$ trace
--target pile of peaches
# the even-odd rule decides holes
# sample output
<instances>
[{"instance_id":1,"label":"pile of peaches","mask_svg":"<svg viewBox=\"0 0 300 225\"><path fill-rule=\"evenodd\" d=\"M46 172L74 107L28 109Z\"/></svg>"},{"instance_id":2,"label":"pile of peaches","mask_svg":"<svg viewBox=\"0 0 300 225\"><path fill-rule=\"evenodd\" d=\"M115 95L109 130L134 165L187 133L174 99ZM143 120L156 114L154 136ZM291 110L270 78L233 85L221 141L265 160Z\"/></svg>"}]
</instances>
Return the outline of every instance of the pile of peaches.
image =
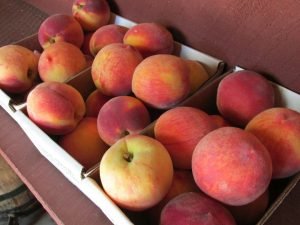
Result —
<instances>
[{"instance_id":1,"label":"pile of peaches","mask_svg":"<svg viewBox=\"0 0 300 225\"><path fill-rule=\"evenodd\" d=\"M260 74L247 70L230 73L221 80L217 89L216 104L218 113L212 115L196 107L178 105L184 100L197 91L209 77L203 65L199 62L182 58L174 54L174 41L171 32L159 23L140 23L129 28L110 23L111 13L109 6L105 0L75 0L72 7L72 15L58 14L52 15L42 22L38 31L38 40L43 50L42 52L33 51L19 45L7 45L0 48L0 88L8 93L26 95L26 112L29 118L46 133L52 136L57 136L58 144L83 165L87 169L99 164L99 173L101 185L106 193L120 208L133 212L143 212L149 216L145 224L219 224L226 225L255 223L268 207L268 188L272 180L294 176L300 169L300 114L292 109L276 106L273 85ZM89 68L95 88L85 100L80 92L67 83L82 71ZM151 113L153 109L161 113L155 117ZM151 129L152 135L145 135L143 131Z\"/></svg>"}]
</instances>

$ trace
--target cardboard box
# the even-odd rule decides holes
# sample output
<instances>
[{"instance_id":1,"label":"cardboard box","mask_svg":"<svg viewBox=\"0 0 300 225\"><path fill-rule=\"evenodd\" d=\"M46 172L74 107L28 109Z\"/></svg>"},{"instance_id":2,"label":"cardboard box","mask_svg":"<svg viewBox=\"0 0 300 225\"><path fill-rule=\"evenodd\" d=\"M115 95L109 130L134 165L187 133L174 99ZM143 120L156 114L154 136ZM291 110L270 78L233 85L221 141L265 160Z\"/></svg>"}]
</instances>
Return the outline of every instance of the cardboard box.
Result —
<instances>
[{"instance_id":1,"label":"cardboard box","mask_svg":"<svg viewBox=\"0 0 300 225\"><path fill-rule=\"evenodd\" d=\"M77 161L56 143L57 142L44 132L30 120L26 113L26 93L21 95L8 94L1 90L0 91L0 104L19 125L44 157L50 161L63 175L79 189L93 202L99 207L114 224L132 224L132 222L111 200L103 191L99 185L97 179L94 175L99 165L96 165L92 168L85 168ZM207 85L216 77L222 74L224 69L224 62L208 55L176 42L175 45L175 54L183 58L196 60L202 63L207 71L210 77L200 88L201 89ZM65 82L76 88L82 95L85 99L95 88L94 84L91 78L91 68L87 68L87 69L78 74L68 81ZM37 39L37 33L31 36L15 43L33 50L42 51ZM114 15L113 19L113 23L129 27L133 26L135 23L117 15Z\"/></svg>"},{"instance_id":2,"label":"cardboard box","mask_svg":"<svg viewBox=\"0 0 300 225\"><path fill-rule=\"evenodd\" d=\"M278 209L285 199L292 191L296 191L297 184L299 183L300 177L300 173L295 175L287 178L274 180L273 179L269 187L270 196L269 197L269 205L265 213L256 225L263 225L267 224L270 216ZM221 80L231 72L242 69L240 67L236 67L232 70L228 71L222 75L216 78L207 85L199 90L194 94L178 105L183 106L188 106L195 107L201 109L205 111L209 114L214 114L218 113L216 102L217 87ZM276 106L285 107L292 109L296 111L300 112L300 107L299 103L300 99L300 95L280 85L270 81L275 90L275 96ZM88 171L85 176L91 179L95 182L98 182L92 177L98 177L98 171L99 173L98 166ZM149 136L153 136L153 129L155 121L145 128L141 133Z\"/></svg>"}]
</instances>

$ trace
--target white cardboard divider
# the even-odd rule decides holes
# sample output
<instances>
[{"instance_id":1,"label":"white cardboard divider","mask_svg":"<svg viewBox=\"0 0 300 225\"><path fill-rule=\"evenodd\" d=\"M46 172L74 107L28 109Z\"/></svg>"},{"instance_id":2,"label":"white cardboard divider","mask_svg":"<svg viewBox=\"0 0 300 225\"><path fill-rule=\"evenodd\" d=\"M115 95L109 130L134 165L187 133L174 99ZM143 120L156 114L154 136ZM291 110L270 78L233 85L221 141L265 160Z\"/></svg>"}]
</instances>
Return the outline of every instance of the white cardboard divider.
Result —
<instances>
[{"instance_id":1,"label":"white cardboard divider","mask_svg":"<svg viewBox=\"0 0 300 225\"><path fill-rule=\"evenodd\" d=\"M27 117L22 110L17 110L14 114L14 118L19 125L23 130L42 155L49 161L66 177L74 184L78 185L83 177L81 175L83 170L83 166L71 156L63 149L34 123Z\"/></svg>"},{"instance_id":2,"label":"white cardboard divider","mask_svg":"<svg viewBox=\"0 0 300 225\"><path fill-rule=\"evenodd\" d=\"M0 104L3 109L12 117L14 117L14 110L11 108L10 103L11 99L4 91L0 89Z\"/></svg>"},{"instance_id":3,"label":"white cardboard divider","mask_svg":"<svg viewBox=\"0 0 300 225\"><path fill-rule=\"evenodd\" d=\"M104 192L97 182L92 179L93 178L86 177L86 178L82 180L78 187L93 203L101 209L114 225L133 225L133 224L129 219L121 210Z\"/></svg>"}]
</instances>

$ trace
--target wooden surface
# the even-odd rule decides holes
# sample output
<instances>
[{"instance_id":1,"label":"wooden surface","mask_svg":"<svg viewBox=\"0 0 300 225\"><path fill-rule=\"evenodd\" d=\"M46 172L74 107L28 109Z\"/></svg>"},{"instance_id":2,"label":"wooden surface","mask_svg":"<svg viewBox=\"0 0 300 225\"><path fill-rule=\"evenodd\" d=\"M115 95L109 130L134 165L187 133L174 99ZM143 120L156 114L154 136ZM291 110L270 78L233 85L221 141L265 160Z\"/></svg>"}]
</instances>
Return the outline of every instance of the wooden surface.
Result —
<instances>
[{"instance_id":1,"label":"wooden surface","mask_svg":"<svg viewBox=\"0 0 300 225\"><path fill-rule=\"evenodd\" d=\"M261 72L285 86L300 93L300 84L299 80L300 72L298 66L300 59L300 3L296 0L277 1L257 0L250 1L242 0L193 0L189 1L177 0L162 0L158 1L146 0L141 1L127 0L109 0L112 11L136 22L157 21L167 26L172 32L177 40L199 50L226 61L229 66L238 65ZM41 156L15 122L0 108L0 152L8 161L21 178L27 184L58 224L68 224L73 225L80 224L111 224L107 219L96 206L95 206L71 184L45 159ZM1 45L15 41L32 33L46 15L59 12L70 13L71 0L25 0L44 12L32 7L19 0L0 0L0 30L1 34L0 41ZM291 225L298 224L300 185L297 185L265 224L272 225L287 224ZM6 7L15 3L18 5L9 14ZM27 24L28 16L31 23Z\"/></svg>"}]
</instances>

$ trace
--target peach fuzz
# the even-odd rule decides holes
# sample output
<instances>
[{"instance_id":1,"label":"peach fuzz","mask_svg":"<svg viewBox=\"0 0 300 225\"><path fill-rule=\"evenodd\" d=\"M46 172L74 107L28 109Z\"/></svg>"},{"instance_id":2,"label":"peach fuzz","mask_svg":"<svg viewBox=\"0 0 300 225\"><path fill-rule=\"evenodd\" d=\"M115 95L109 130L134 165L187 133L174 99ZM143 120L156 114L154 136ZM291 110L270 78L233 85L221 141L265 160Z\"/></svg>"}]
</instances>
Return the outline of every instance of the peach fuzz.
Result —
<instances>
[{"instance_id":1,"label":"peach fuzz","mask_svg":"<svg viewBox=\"0 0 300 225\"><path fill-rule=\"evenodd\" d=\"M110 198L120 207L133 211L143 211L157 204L166 194L170 188L172 182L173 172L173 168L171 159L168 153L162 144L153 138L146 136L136 134L138 135L128 135L118 141L106 151L101 160L99 168L100 174L100 178L103 188Z\"/></svg>"},{"instance_id":2,"label":"peach fuzz","mask_svg":"<svg viewBox=\"0 0 300 225\"><path fill-rule=\"evenodd\" d=\"M73 17L77 20L85 31L94 31L98 29L100 27L105 25L109 23L111 13L110 8L106 0L74 0L73 4L72 5L72 13Z\"/></svg>"},{"instance_id":3,"label":"peach fuzz","mask_svg":"<svg viewBox=\"0 0 300 225\"><path fill-rule=\"evenodd\" d=\"M80 48L84 40L84 34L83 30L81 26L75 19L75 18L70 15L62 14L53 14L44 20L41 24L38 31L38 40L40 44L44 49L48 47L52 44L58 42L68 42Z\"/></svg>"},{"instance_id":4,"label":"peach fuzz","mask_svg":"<svg viewBox=\"0 0 300 225\"><path fill-rule=\"evenodd\" d=\"M148 125L150 124L150 116L148 110L141 101L134 97L128 96L118 96L114 97L105 103L100 110L98 115L97 120L98 131L101 138L110 146L123 137L129 134L135 134L139 132Z\"/></svg>"},{"instance_id":5,"label":"peach fuzz","mask_svg":"<svg viewBox=\"0 0 300 225\"><path fill-rule=\"evenodd\" d=\"M79 48L69 43L65 42L59 42L54 44L53 44L43 51L40 57L38 64L38 69L40 77L43 81L52 81L63 82L67 80L86 68L87 67L87 63L86 59L84 55Z\"/></svg>"},{"instance_id":6,"label":"peach fuzz","mask_svg":"<svg viewBox=\"0 0 300 225\"><path fill-rule=\"evenodd\" d=\"M127 95L131 93L132 76L134 71L137 66L143 59L139 52L134 48L128 45L120 43L113 43L106 46L100 50L93 61L91 71L93 80L96 87L101 90L102 93L109 96L114 96Z\"/></svg>"},{"instance_id":7,"label":"peach fuzz","mask_svg":"<svg viewBox=\"0 0 300 225\"><path fill-rule=\"evenodd\" d=\"M191 93L193 93L199 88L209 79L209 75L202 64L200 62L193 60L185 60L188 66L189 70L189 74L191 85Z\"/></svg>"},{"instance_id":8,"label":"peach fuzz","mask_svg":"<svg viewBox=\"0 0 300 225\"><path fill-rule=\"evenodd\" d=\"M96 89L88 95L87 99L85 100L86 108L86 116L91 117L98 117L98 114L103 105L109 100L112 98L110 97L105 95L104 96L100 90Z\"/></svg>"},{"instance_id":9,"label":"peach fuzz","mask_svg":"<svg viewBox=\"0 0 300 225\"><path fill-rule=\"evenodd\" d=\"M195 148L192 158L192 170L195 181L200 189L208 195L228 205L238 206L247 204L253 201L265 192L269 185L272 177L272 163L270 155L264 145L252 134L242 129L234 127L222 127L211 132L201 139Z\"/></svg>"},{"instance_id":10,"label":"peach fuzz","mask_svg":"<svg viewBox=\"0 0 300 225\"><path fill-rule=\"evenodd\" d=\"M64 83L56 82L43 82L34 87L29 93L27 97L27 112L30 119L38 126L47 133L55 135L61 135L66 134L72 131L83 117L85 113L85 104L83 99L80 93L76 89L69 85Z\"/></svg>"},{"instance_id":11,"label":"peach fuzz","mask_svg":"<svg viewBox=\"0 0 300 225\"><path fill-rule=\"evenodd\" d=\"M243 128L252 118L260 112L266 109L273 107L275 103L275 95L274 90L270 82L265 78L261 75L253 71L244 70L240 71L234 72L226 76L219 84L217 91L217 106L219 111L223 117L234 125L238 126Z\"/></svg>"},{"instance_id":12,"label":"peach fuzz","mask_svg":"<svg viewBox=\"0 0 300 225\"><path fill-rule=\"evenodd\" d=\"M158 55L150 56L142 61L136 68L133 75L132 82L132 90L136 97L137 97L143 101L147 104L154 108L162 109L166 109L170 108L174 106L186 98L190 92L191 87L189 77L189 70L185 61L181 58L176 56L165 54L160 54Z\"/></svg>"},{"instance_id":13,"label":"peach fuzz","mask_svg":"<svg viewBox=\"0 0 300 225\"><path fill-rule=\"evenodd\" d=\"M253 201L245 205L239 206L226 206L233 216L238 224L241 225L251 225L256 224L259 220L264 214L269 204L269 190L267 189L263 194Z\"/></svg>"},{"instance_id":14,"label":"peach fuzz","mask_svg":"<svg viewBox=\"0 0 300 225\"><path fill-rule=\"evenodd\" d=\"M201 110L196 108L190 107L176 107L163 113L156 121L154 127L154 134L155 138L159 141L165 146L169 153L172 159L174 167L178 169L191 169L192 155L195 147L200 140L207 134L218 127L215 124L208 114Z\"/></svg>"},{"instance_id":15,"label":"peach fuzz","mask_svg":"<svg viewBox=\"0 0 300 225\"><path fill-rule=\"evenodd\" d=\"M7 92L14 93L23 93L29 90L33 86L35 81L38 76L38 71L37 67L39 58L39 56L29 49L19 45L7 45L0 48L0 88Z\"/></svg>"},{"instance_id":16,"label":"peach fuzz","mask_svg":"<svg viewBox=\"0 0 300 225\"><path fill-rule=\"evenodd\" d=\"M211 198L201 193L187 192L189 193L184 193L172 199L164 208L161 214L160 225L170 225L168 224L177 225L200 225L198 224L213 225L219 224L226 225L236 225L235 221L231 214L222 204Z\"/></svg>"},{"instance_id":17,"label":"peach fuzz","mask_svg":"<svg viewBox=\"0 0 300 225\"><path fill-rule=\"evenodd\" d=\"M84 168L88 169L100 162L101 159L104 153L108 148L108 145L105 144L99 136L97 128L97 119L92 117L84 117L73 131L67 134L60 137L57 143L65 150L75 159L84 166Z\"/></svg>"},{"instance_id":18,"label":"peach fuzz","mask_svg":"<svg viewBox=\"0 0 300 225\"><path fill-rule=\"evenodd\" d=\"M145 58L152 55L159 54L170 54L173 52L174 44L173 36L167 28L160 24L156 23L140 23L135 25L128 30L124 36L123 43L133 46L139 50L143 56Z\"/></svg>"},{"instance_id":19,"label":"peach fuzz","mask_svg":"<svg viewBox=\"0 0 300 225\"><path fill-rule=\"evenodd\" d=\"M148 210L147 213L148 218L149 216L150 224L156 225L159 224L160 215L163 208L170 200L183 193L190 192L200 192L200 190L196 184L193 177L191 170L183 170L175 169L174 171L172 184L171 187L165 197L157 204L153 207Z\"/></svg>"},{"instance_id":20,"label":"peach fuzz","mask_svg":"<svg viewBox=\"0 0 300 225\"><path fill-rule=\"evenodd\" d=\"M253 134L265 145L271 156L273 164L273 178L283 178L291 176L295 174L300 171L300 113L294 110L287 108L280 107L276 107L264 111L259 114L252 119L247 125L245 129Z\"/></svg>"},{"instance_id":21,"label":"peach fuzz","mask_svg":"<svg viewBox=\"0 0 300 225\"><path fill-rule=\"evenodd\" d=\"M101 27L96 30L93 34L89 43L89 48L92 55L94 56L105 46L109 44L116 43L123 43L123 38L128 29L128 28L125 27L120 25L114 24L110 24Z\"/></svg>"}]
</instances>

